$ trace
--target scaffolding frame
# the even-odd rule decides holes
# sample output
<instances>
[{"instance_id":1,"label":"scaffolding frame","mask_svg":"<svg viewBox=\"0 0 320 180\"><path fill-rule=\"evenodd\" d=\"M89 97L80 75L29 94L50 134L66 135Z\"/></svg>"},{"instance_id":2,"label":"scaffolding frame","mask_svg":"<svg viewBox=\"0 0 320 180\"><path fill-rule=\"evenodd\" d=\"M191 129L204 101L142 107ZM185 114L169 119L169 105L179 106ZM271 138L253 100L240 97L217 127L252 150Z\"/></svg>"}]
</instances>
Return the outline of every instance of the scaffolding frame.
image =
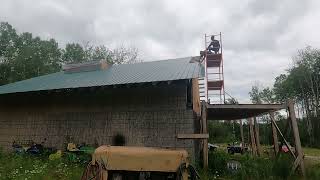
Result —
<instances>
[{"instance_id":1,"label":"scaffolding frame","mask_svg":"<svg viewBox=\"0 0 320 180\"><path fill-rule=\"evenodd\" d=\"M219 34L215 34L209 35L205 34L205 38L204 42L205 48L204 55L205 77L204 79L205 97L206 102L213 104L224 104L225 102L225 94L224 75L223 54L222 33L220 32ZM220 42L220 48L218 53L216 54L208 53L207 48L211 40L207 41L209 40L211 36L219 37L218 41Z\"/></svg>"}]
</instances>

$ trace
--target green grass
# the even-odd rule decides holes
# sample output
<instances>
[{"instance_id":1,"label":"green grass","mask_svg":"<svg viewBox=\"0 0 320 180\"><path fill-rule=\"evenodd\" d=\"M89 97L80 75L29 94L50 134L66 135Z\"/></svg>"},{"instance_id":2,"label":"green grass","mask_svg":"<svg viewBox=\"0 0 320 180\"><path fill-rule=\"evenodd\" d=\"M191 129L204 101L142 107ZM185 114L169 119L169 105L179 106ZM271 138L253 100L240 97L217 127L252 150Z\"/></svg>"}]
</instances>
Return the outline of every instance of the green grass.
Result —
<instances>
[{"instance_id":1,"label":"green grass","mask_svg":"<svg viewBox=\"0 0 320 180\"><path fill-rule=\"evenodd\" d=\"M48 154L40 156L35 156L24 154L19 155L10 153L4 153L0 151L0 180L5 179L14 179L23 180L27 179L42 180L53 180L60 179L58 180L80 179L86 165L86 164L91 157L86 155L81 156L68 153L63 154L62 158L55 160L49 160ZM295 175L289 177L290 166L292 159L285 155L280 157L278 160L267 158L264 156L260 158L250 156L249 154L243 155L238 154L232 155L227 154L223 148L215 152L210 152L209 157L209 170L205 171L199 168L199 172L202 180L221 179L287 179L285 178L294 179L299 179L299 176ZM320 162L315 163L306 163L307 179L320 179ZM236 172L232 172L226 168L226 165L229 160L234 160L240 162L242 168ZM309 156L319 156L320 149L309 148L304 148L305 154Z\"/></svg>"},{"instance_id":2,"label":"green grass","mask_svg":"<svg viewBox=\"0 0 320 180\"><path fill-rule=\"evenodd\" d=\"M47 156L34 156L25 154L21 155L12 154L0 152L0 179L10 179L25 180L29 179L36 180L57 180L55 179L67 180L80 179L85 166L83 162L75 161L71 161L66 155L61 158L56 160L49 160Z\"/></svg>"},{"instance_id":3,"label":"green grass","mask_svg":"<svg viewBox=\"0 0 320 180\"><path fill-rule=\"evenodd\" d=\"M274 158L270 158L266 156L258 157L253 157L248 154L242 155L238 154L230 155L225 152L226 151L221 149L215 152L210 152L209 157L209 168L207 172L200 169L199 168L199 172L203 180L216 179L275 179L273 180L282 179L301 179L300 174L291 174L291 166L293 162L293 158L288 154L281 154L278 159ZM320 179L320 163L306 163L306 179ZM239 161L241 165L241 169L235 172L231 171L226 168L226 163L231 160Z\"/></svg>"},{"instance_id":4,"label":"green grass","mask_svg":"<svg viewBox=\"0 0 320 180\"><path fill-rule=\"evenodd\" d=\"M304 147L303 150L304 154L308 156L316 156L320 157L320 149L314 148Z\"/></svg>"}]
</instances>

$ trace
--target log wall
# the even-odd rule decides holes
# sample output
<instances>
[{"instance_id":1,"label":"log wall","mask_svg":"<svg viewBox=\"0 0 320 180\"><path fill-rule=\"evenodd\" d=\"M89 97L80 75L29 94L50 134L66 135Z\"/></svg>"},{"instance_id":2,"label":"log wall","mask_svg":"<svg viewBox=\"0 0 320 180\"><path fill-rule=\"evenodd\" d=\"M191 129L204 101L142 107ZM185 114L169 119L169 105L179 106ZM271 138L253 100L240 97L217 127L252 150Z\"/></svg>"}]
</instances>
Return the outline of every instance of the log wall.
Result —
<instances>
[{"instance_id":1,"label":"log wall","mask_svg":"<svg viewBox=\"0 0 320 180\"><path fill-rule=\"evenodd\" d=\"M0 97L0 145L6 149L11 149L12 142L24 143L31 140L37 143L44 142L45 146L50 147L55 147L63 150L68 142L73 142L77 144L83 143L94 145L112 144L112 140L116 134L120 134L125 137L126 145L131 146L146 146L151 147L182 148L187 149L193 157L195 153L195 145L194 140L179 140L176 138L177 134L191 134L196 132L196 120L193 109L186 106L186 87L184 82L144 87L143 86L127 87L98 88L51 92L45 92L29 94L16 94Z\"/></svg>"}]
</instances>

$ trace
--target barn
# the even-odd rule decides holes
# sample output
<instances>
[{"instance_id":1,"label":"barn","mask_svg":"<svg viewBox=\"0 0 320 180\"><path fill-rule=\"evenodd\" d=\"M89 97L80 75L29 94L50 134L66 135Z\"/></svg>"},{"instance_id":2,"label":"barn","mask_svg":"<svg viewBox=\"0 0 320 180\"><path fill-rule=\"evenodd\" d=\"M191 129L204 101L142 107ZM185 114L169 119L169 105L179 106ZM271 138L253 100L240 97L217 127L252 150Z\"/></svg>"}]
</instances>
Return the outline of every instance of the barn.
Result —
<instances>
[{"instance_id":1,"label":"barn","mask_svg":"<svg viewBox=\"0 0 320 180\"><path fill-rule=\"evenodd\" d=\"M198 63L193 61L192 57L119 65L108 65L102 68L85 68L59 72L0 86L0 146L9 151L13 142L23 143L30 141L43 144L48 147L54 147L60 149L65 149L67 143L72 142L76 144L84 143L95 146L106 144L114 144L114 139L119 136L123 137L125 146L137 146L158 147L178 149L182 148L187 150L193 158L199 155L199 141L188 137L200 132L201 127L200 118L200 102L198 84L198 78L204 75L202 66Z\"/></svg>"}]
</instances>

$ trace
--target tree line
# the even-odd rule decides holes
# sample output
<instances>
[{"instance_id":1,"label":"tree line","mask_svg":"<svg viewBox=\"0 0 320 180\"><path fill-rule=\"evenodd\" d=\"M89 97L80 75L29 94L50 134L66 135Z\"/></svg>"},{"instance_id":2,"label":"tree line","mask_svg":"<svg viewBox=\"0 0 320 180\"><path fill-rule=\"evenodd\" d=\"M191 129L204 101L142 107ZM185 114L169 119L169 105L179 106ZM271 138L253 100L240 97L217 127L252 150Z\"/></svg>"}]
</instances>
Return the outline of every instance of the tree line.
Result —
<instances>
[{"instance_id":1,"label":"tree line","mask_svg":"<svg viewBox=\"0 0 320 180\"><path fill-rule=\"evenodd\" d=\"M108 48L103 45L92 45L89 43L82 44L76 43L68 43L64 48L60 47L57 41L53 38L45 40L37 36L33 36L33 34L29 32L17 33L16 29L7 22L0 22L0 85L6 84L34 77L61 71L62 65L72 63L78 63L95 60L106 60L112 64L134 63L140 61L138 57L138 50L133 47L128 47L122 46L114 49Z\"/></svg>"},{"instance_id":2,"label":"tree line","mask_svg":"<svg viewBox=\"0 0 320 180\"><path fill-rule=\"evenodd\" d=\"M262 88L256 85L254 86L249 94L253 103L285 103L288 98L294 99L296 112L299 122L300 135L302 140L302 143L307 146L311 146L320 147L320 131L317 130L320 128L320 66L320 50L316 48L306 47L306 48L299 50L296 55L292 59L292 66L284 73L277 76L272 87ZM263 118L268 119L265 117L261 117Z\"/></svg>"},{"instance_id":3,"label":"tree line","mask_svg":"<svg viewBox=\"0 0 320 180\"><path fill-rule=\"evenodd\" d=\"M320 147L320 98L320 49L309 47L299 50L296 55L292 57L292 65L285 73L278 75L275 79L273 86L269 87L263 87L263 85L254 85L249 93L252 103L256 104L265 103L263 104L284 103L289 99L293 99L295 103L296 115L297 115L301 141L303 146ZM235 122L210 122L208 126L210 137L210 142L218 143L224 142L241 141L239 126L239 123ZM259 117L259 126L260 142L263 144L272 144L272 132L270 123L271 123L269 115L263 115ZM283 113L276 113L277 123L280 129L284 130L286 127L286 122L287 116ZM249 142L248 125L243 124L245 142ZM292 144L293 140L291 134L292 132L290 128L289 128L284 135ZM225 103L230 104L238 104L237 100L233 98L228 98Z\"/></svg>"}]
</instances>

